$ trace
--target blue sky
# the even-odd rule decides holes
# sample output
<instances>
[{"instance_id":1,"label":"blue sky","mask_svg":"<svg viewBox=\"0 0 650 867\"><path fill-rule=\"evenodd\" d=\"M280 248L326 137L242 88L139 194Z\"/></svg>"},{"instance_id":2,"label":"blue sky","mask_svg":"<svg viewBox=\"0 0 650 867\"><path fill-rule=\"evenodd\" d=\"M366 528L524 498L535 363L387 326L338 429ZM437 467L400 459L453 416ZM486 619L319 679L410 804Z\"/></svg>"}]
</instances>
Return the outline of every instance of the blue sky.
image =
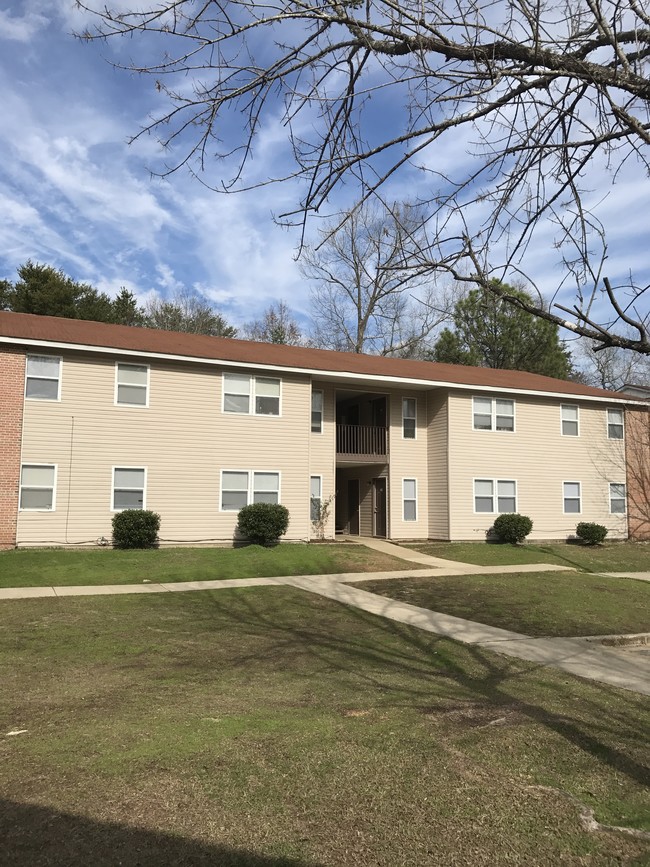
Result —
<instances>
[{"instance_id":1,"label":"blue sky","mask_svg":"<svg viewBox=\"0 0 650 867\"><path fill-rule=\"evenodd\" d=\"M144 137L129 147L127 141L162 104L153 78L113 69L105 58L126 57L131 47L121 39L107 44L80 44L70 33L85 23L71 0L0 0L0 86L3 97L0 149L0 277L15 280L16 267L28 259L57 266L76 279L89 282L113 296L124 285L144 300L152 291L164 296L183 286L196 288L216 303L229 321L239 325L258 315L273 300L284 299L301 318L309 312L308 290L294 259L299 234L276 226L271 216L294 206L299 194L295 184L273 185L237 195L215 194L182 170L166 179L151 177L150 169L160 168L162 155L153 137ZM650 222L646 216L650 181L633 165L624 167L615 185L604 171L594 172L592 197L609 232L609 261L605 271L615 282L633 268L640 283L650 283ZM285 132L275 117L263 128L252 169L257 178L280 173L289 158ZM562 279L549 226L527 252L525 264L539 288L549 295ZM431 155L437 167L456 164L464 143L455 140ZM393 182L391 197L411 197L417 180L408 172Z\"/></svg>"}]
</instances>

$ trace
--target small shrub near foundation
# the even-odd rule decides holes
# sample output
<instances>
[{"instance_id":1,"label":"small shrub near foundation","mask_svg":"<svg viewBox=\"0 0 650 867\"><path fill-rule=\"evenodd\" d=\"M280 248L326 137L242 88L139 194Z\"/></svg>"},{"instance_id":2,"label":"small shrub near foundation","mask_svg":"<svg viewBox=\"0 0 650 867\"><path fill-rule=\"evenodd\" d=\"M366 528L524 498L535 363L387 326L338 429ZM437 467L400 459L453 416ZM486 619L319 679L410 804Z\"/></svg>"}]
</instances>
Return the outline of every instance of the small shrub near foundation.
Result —
<instances>
[{"instance_id":1,"label":"small shrub near foundation","mask_svg":"<svg viewBox=\"0 0 650 867\"><path fill-rule=\"evenodd\" d=\"M580 522L576 528L576 535L584 545L593 545L602 544L608 534L608 529L604 526L596 523L586 522Z\"/></svg>"},{"instance_id":2,"label":"small shrub near foundation","mask_svg":"<svg viewBox=\"0 0 650 867\"><path fill-rule=\"evenodd\" d=\"M499 540L506 543L515 544L523 542L532 529L533 525L532 521L529 517L515 513L506 513L498 516L493 525L493 529Z\"/></svg>"},{"instance_id":3,"label":"small shrub near foundation","mask_svg":"<svg viewBox=\"0 0 650 867\"><path fill-rule=\"evenodd\" d=\"M122 549L143 549L155 547L158 539L158 533L160 526L160 515L152 511L147 510L129 509L115 514L112 519L113 533L113 546Z\"/></svg>"},{"instance_id":4,"label":"small shrub near foundation","mask_svg":"<svg viewBox=\"0 0 650 867\"><path fill-rule=\"evenodd\" d=\"M289 516L287 508L281 504L261 503L256 503L244 507L239 511L238 520L239 531L251 542L262 545L269 545L277 542L281 536L285 534L288 528Z\"/></svg>"}]
</instances>

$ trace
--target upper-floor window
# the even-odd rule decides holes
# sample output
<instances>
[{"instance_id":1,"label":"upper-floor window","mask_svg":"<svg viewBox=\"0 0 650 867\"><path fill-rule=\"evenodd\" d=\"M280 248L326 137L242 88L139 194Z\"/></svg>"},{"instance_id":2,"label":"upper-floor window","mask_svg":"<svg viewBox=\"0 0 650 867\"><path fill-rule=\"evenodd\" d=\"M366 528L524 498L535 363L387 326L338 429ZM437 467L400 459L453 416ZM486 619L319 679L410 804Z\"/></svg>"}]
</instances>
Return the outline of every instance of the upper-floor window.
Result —
<instances>
[{"instance_id":1,"label":"upper-floor window","mask_svg":"<svg viewBox=\"0 0 650 867\"><path fill-rule=\"evenodd\" d=\"M238 511L250 503L279 503L280 476L278 472L257 471L223 470L221 476L221 511Z\"/></svg>"},{"instance_id":2,"label":"upper-floor window","mask_svg":"<svg viewBox=\"0 0 650 867\"><path fill-rule=\"evenodd\" d=\"M564 513L566 514L581 513L581 486L580 482L563 482L563 491Z\"/></svg>"},{"instance_id":3,"label":"upper-floor window","mask_svg":"<svg viewBox=\"0 0 650 867\"><path fill-rule=\"evenodd\" d=\"M475 479L474 484L474 510L478 513L513 513L517 511L516 480Z\"/></svg>"},{"instance_id":4,"label":"upper-floor window","mask_svg":"<svg viewBox=\"0 0 650 867\"><path fill-rule=\"evenodd\" d=\"M561 407L561 430L563 436L579 436L579 409L577 405L569 405L563 404Z\"/></svg>"},{"instance_id":5,"label":"upper-floor window","mask_svg":"<svg viewBox=\"0 0 650 867\"><path fill-rule=\"evenodd\" d=\"M223 373L223 388L224 392L223 405L224 412L233 413L280 416L280 379L231 373Z\"/></svg>"},{"instance_id":6,"label":"upper-floor window","mask_svg":"<svg viewBox=\"0 0 650 867\"><path fill-rule=\"evenodd\" d=\"M139 365L124 363L116 363L115 403L119 405L138 406L148 406L149 367L145 365Z\"/></svg>"},{"instance_id":7,"label":"upper-floor window","mask_svg":"<svg viewBox=\"0 0 650 867\"><path fill-rule=\"evenodd\" d=\"M607 422L608 438L613 439L623 439L624 435L624 430L623 411L618 409L607 409Z\"/></svg>"},{"instance_id":8,"label":"upper-floor window","mask_svg":"<svg viewBox=\"0 0 650 867\"><path fill-rule=\"evenodd\" d=\"M473 426L475 430L514 431L514 400L498 399L480 397L473 397Z\"/></svg>"},{"instance_id":9,"label":"upper-floor window","mask_svg":"<svg viewBox=\"0 0 650 867\"><path fill-rule=\"evenodd\" d=\"M21 468L20 501L20 511L55 511L56 465L28 464L23 464Z\"/></svg>"},{"instance_id":10,"label":"upper-floor window","mask_svg":"<svg viewBox=\"0 0 650 867\"><path fill-rule=\"evenodd\" d=\"M131 467L114 467L113 474L112 511L118 511L132 509L146 509L146 469Z\"/></svg>"},{"instance_id":11,"label":"upper-floor window","mask_svg":"<svg viewBox=\"0 0 650 867\"><path fill-rule=\"evenodd\" d=\"M403 521L417 521L417 479L403 479Z\"/></svg>"},{"instance_id":12,"label":"upper-floor window","mask_svg":"<svg viewBox=\"0 0 650 867\"><path fill-rule=\"evenodd\" d=\"M60 397L61 363L61 357L38 355L28 355L26 363L26 374L25 397L30 399L58 401Z\"/></svg>"},{"instance_id":13,"label":"upper-floor window","mask_svg":"<svg viewBox=\"0 0 650 867\"><path fill-rule=\"evenodd\" d=\"M402 403L402 412L403 438L416 439L416 427L417 405L416 399L412 398L403 398Z\"/></svg>"},{"instance_id":14,"label":"upper-floor window","mask_svg":"<svg viewBox=\"0 0 650 867\"><path fill-rule=\"evenodd\" d=\"M622 483L609 483L609 490L610 513L615 514L626 514L626 486Z\"/></svg>"},{"instance_id":15,"label":"upper-floor window","mask_svg":"<svg viewBox=\"0 0 650 867\"><path fill-rule=\"evenodd\" d=\"M311 432L316 433L322 433L324 396L323 391L317 390L312 391L311 402Z\"/></svg>"}]
</instances>

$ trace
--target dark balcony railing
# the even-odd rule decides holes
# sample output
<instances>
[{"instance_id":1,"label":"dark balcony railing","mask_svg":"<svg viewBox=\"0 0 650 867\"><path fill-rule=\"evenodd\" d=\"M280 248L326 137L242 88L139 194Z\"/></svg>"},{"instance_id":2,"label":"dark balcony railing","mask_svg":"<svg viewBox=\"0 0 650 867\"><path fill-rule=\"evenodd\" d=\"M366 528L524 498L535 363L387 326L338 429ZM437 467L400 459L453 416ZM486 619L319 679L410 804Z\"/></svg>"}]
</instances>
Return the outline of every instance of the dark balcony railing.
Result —
<instances>
[{"instance_id":1,"label":"dark balcony railing","mask_svg":"<svg viewBox=\"0 0 650 867\"><path fill-rule=\"evenodd\" d=\"M372 426L349 425L337 424L337 454L342 455L369 456L387 456L387 428Z\"/></svg>"}]
</instances>

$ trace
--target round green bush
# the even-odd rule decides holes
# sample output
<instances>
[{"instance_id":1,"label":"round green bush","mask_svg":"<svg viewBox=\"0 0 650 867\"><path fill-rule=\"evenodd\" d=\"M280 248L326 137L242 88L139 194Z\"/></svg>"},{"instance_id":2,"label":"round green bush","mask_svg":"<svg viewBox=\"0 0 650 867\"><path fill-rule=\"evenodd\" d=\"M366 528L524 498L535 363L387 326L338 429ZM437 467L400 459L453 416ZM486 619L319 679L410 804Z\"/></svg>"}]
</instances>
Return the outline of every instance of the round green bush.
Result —
<instances>
[{"instance_id":1,"label":"round green bush","mask_svg":"<svg viewBox=\"0 0 650 867\"><path fill-rule=\"evenodd\" d=\"M513 544L521 543L531 531L533 526L533 522L529 517L515 513L506 513L498 516L495 521L493 527L495 533L502 542Z\"/></svg>"},{"instance_id":2,"label":"round green bush","mask_svg":"<svg viewBox=\"0 0 650 867\"><path fill-rule=\"evenodd\" d=\"M287 508L281 504L257 503L243 507L238 513L238 524L240 533L255 544L266 545L279 541L280 536L285 534L288 528L289 516Z\"/></svg>"},{"instance_id":3,"label":"round green bush","mask_svg":"<svg viewBox=\"0 0 650 867\"><path fill-rule=\"evenodd\" d=\"M125 510L114 515L112 520L113 534L113 547L124 549L143 548L151 548L155 546L158 538L158 533L160 526L160 515L152 511L132 509L134 510Z\"/></svg>"},{"instance_id":4,"label":"round green bush","mask_svg":"<svg viewBox=\"0 0 650 867\"><path fill-rule=\"evenodd\" d=\"M608 530L605 526L596 523L588 522L580 522L576 528L576 535L584 544L591 545L601 544L607 536Z\"/></svg>"}]
</instances>

